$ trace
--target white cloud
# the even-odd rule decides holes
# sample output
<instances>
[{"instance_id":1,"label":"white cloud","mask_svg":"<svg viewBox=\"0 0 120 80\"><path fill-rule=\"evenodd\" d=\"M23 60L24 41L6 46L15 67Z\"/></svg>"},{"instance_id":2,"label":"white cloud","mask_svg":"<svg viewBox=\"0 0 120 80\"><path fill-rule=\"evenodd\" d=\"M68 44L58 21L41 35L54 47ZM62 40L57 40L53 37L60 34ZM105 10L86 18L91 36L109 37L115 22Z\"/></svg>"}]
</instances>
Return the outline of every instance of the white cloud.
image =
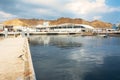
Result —
<instances>
[{"instance_id":1,"label":"white cloud","mask_svg":"<svg viewBox=\"0 0 120 80\"><path fill-rule=\"evenodd\" d=\"M75 18L76 17L85 19L89 20L94 19L102 19L102 17L99 17L107 13L118 11L120 11L120 8L112 7L111 7L106 4L106 0L21 0L21 3L20 4L16 6L18 12L20 8L21 9L21 6L24 6L22 7L23 9L23 13L22 10L20 10L19 15L17 11L16 15L21 16L27 17L24 15L26 15L31 18L31 14L32 16L33 17L38 17L42 16L44 19L44 17L49 18L47 17L51 18L55 17L53 18L57 17L55 18L62 17L71 17ZM13 17L14 15L7 13L1 11L0 14L2 14L5 18L9 17ZM27 13L28 11L29 13L29 14ZM25 12L26 10L26 14Z\"/></svg>"},{"instance_id":2,"label":"white cloud","mask_svg":"<svg viewBox=\"0 0 120 80\"><path fill-rule=\"evenodd\" d=\"M72 0L71 2L66 5L66 6L69 10L73 11L77 14L88 15L86 14L97 13L105 13L115 11L119 10L117 8L113 8L108 6L105 4L105 0L93 0L95 1L87 0L75 0L77 1Z\"/></svg>"},{"instance_id":3,"label":"white cloud","mask_svg":"<svg viewBox=\"0 0 120 80\"><path fill-rule=\"evenodd\" d=\"M0 11L1 18L2 17L11 17L12 15L8 13L6 13L2 11Z\"/></svg>"},{"instance_id":4,"label":"white cloud","mask_svg":"<svg viewBox=\"0 0 120 80\"><path fill-rule=\"evenodd\" d=\"M107 13L116 11L120 11L120 8L116 8L108 6L105 2L107 0L71 0L71 2L67 4L66 3L66 7L69 11L74 12L75 15L78 16L90 17L91 16L95 18L102 18L99 16L100 17L95 17L93 16L100 15Z\"/></svg>"},{"instance_id":5,"label":"white cloud","mask_svg":"<svg viewBox=\"0 0 120 80\"><path fill-rule=\"evenodd\" d=\"M95 16L94 15L93 20L98 20L102 18L102 16Z\"/></svg>"},{"instance_id":6,"label":"white cloud","mask_svg":"<svg viewBox=\"0 0 120 80\"><path fill-rule=\"evenodd\" d=\"M53 4L53 6L55 2L56 4L56 0L47 0L49 1L43 0L27 0L31 2L31 3L40 4L49 5Z\"/></svg>"},{"instance_id":7,"label":"white cloud","mask_svg":"<svg viewBox=\"0 0 120 80\"><path fill-rule=\"evenodd\" d=\"M59 13L56 14L56 12L51 10L52 9L48 9L38 8L34 10L37 14L39 14L43 16L59 16Z\"/></svg>"},{"instance_id":8,"label":"white cloud","mask_svg":"<svg viewBox=\"0 0 120 80\"><path fill-rule=\"evenodd\" d=\"M48 6L53 6L51 7L56 6L57 8L58 2L59 1L53 0L22 0L23 2L28 3L28 1L30 5L31 4L41 5Z\"/></svg>"},{"instance_id":9,"label":"white cloud","mask_svg":"<svg viewBox=\"0 0 120 80\"><path fill-rule=\"evenodd\" d=\"M49 15L52 16L52 15L55 16L62 15L64 16L63 12L64 13L66 13L71 12L68 15L73 13L74 14L73 17L78 17L90 19L102 19L102 17L101 16L97 16L97 15L101 15L107 13L116 11L120 11L120 8L116 8L108 6L105 2L107 1L105 0L67 0L69 1L65 0L66 1L58 0L46 0L48 1L44 0L25 0L23 1L27 3L29 2L30 4L41 5L46 7L44 8L36 8L35 11L37 13L43 14L47 16Z\"/></svg>"},{"instance_id":10,"label":"white cloud","mask_svg":"<svg viewBox=\"0 0 120 80\"><path fill-rule=\"evenodd\" d=\"M14 15L1 11L0 12L1 17L0 15L0 21L3 20L5 20L17 17L18 16Z\"/></svg>"},{"instance_id":11,"label":"white cloud","mask_svg":"<svg viewBox=\"0 0 120 80\"><path fill-rule=\"evenodd\" d=\"M64 5L63 1L59 0L46 0L48 1L44 0L22 0L23 2L28 3L28 1L30 5L31 4L39 6L40 7L32 8L35 10L32 10L36 12L34 13L43 14L47 16L49 16L47 15L53 16L51 15L56 16L60 14L57 12L64 12L64 7L63 3ZM41 6L42 6L42 7L41 8Z\"/></svg>"},{"instance_id":12,"label":"white cloud","mask_svg":"<svg viewBox=\"0 0 120 80\"><path fill-rule=\"evenodd\" d=\"M33 11L37 11L35 12L42 14L40 13L45 14L49 12L49 10L41 8L36 9Z\"/></svg>"}]
</instances>

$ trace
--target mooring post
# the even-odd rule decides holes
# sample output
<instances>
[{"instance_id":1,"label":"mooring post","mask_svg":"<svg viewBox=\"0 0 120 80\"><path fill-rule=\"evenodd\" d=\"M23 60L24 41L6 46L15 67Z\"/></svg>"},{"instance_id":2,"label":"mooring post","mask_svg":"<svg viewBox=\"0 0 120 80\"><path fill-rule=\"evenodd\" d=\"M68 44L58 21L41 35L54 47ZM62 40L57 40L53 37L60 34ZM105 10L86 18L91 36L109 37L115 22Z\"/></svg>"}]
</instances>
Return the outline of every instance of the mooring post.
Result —
<instances>
[{"instance_id":1,"label":"mooring post","mask_svg":"<svg viewBox=\"0 0 120 80\"><path fill-rule=\"evenodd\" d=\"M9 37L8 36L8 29L6 28L5 27L4 32L5 38Z\"/></svg>"},{"instance_id":2,"label":"mooring post","mask_svg":"<svg viewBox=\"0 0 120 80\"><path fill-rule=\"evenodd\" d=\"M29 33L29 29L27 29L27 38L29 38L30 34Z\"/></svg>"},{"instance_id":3,"label":"mooring post","mask_svg":"<svg viewBox=\"0 0 120 80\"><path fill-rule=\"evenodd\" d=\"M25 33L22 29L22 37L25 37Z\"/></svg>"}]
</instances>

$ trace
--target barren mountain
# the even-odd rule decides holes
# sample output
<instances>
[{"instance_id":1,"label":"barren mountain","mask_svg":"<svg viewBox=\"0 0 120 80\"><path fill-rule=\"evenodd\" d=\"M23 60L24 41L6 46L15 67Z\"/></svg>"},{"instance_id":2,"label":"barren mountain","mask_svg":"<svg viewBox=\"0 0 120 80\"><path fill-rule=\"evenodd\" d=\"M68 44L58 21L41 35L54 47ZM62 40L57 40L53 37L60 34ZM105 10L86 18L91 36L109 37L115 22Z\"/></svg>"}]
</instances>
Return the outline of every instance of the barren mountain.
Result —
<instances>
[{"instance_id":1,"label":"barren mountain","mask_svg":"<svg viewBox=\"0 0 120 80\"><path fill-rule=\"evenodd\" d=\"M96 20L91 22L91 26L92 26L96 28L111 28L112 26L112 24L111 23L107 23L100 21Z\"/></svg>"},{"instance_id":2,"label":"barren mountain","mask_svg":"<svg viewBox=\"0 0 120 80\"><path fill-rule=\"evenodd\" d=\"M41 24L43 24L44 20L32 19L12 19L14 20L10 20L3 22L4 25L11 26L25 26L30 27L35 26Z\"/></svg>"},{"instance_id":3,"label":"barren mountain","mask_svg":"<svg viewBox=\"0 0 120 80\"><path fill-rule=\"evenodd\" d=\"M88 21L78 18L73 19L71 18L67 18L61 17L63 18L59 18L56 20L48 20L47 21L49 21L50 23L50 25L57 25L65 23L70 23L81 24L85 24L90 25L96 28L111 28L112 26L112 24L110 23L105 22L97 20L93 21L92 22ZM47 20L40 20L38 19L12 19L14 20L9 20L2 23L5 25L20 26L27 26L32 27L40 24L44 24L42 23Z\"/></svg>"},{"instance_id":4,"label":"barren mountain","mask_svg":"<svg viewBox=\"0 0 120 80\"><path fill-rule=\"evenodd\" d=\"M52 25L56 25L66 23L70 23L81 24L85 24L90 25L96 28L111 28L112 26L112 24L110 23L104 22L97 20L91 22L78 18L73 19L69 18L58 18L60 19L50 21L51 26Z\"/></svg>"}]
</instances>

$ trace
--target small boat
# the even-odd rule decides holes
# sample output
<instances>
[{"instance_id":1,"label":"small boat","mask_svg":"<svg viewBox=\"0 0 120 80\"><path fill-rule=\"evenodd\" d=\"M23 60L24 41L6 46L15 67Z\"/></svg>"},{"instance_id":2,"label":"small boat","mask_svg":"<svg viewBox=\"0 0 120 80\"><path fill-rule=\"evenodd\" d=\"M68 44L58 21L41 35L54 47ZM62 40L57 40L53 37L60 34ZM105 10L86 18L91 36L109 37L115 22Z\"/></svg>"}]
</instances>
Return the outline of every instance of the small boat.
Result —
<instances>
[{"instance_id":1,"label":"small boat","mask_svg":"<svg viewBox=\"0 0 120 80\"><path fill-rule=\"evenodd\" d=\"M109 36L107 35L96 35L104 38L107 38Z\"/></svg>"}]
</instances>

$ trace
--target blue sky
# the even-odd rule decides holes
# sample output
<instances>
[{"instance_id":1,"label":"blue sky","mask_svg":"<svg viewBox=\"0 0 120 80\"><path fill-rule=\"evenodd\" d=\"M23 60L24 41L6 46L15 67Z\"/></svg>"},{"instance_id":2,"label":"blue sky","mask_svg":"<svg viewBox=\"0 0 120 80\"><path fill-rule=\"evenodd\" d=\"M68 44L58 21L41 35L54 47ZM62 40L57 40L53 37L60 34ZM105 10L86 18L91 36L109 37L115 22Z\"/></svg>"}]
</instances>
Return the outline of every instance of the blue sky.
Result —
<instances>
[{"instance_id":1,"label":"blue sky","mask_svg":"<svg viewBox=\"0 0 120 80\"><path fill-rule=\"evenodd\" d=\"M1 0L0 3L0 21L2 21L15 18L32 18L45 19L47 20L52 19L56 19L60 17L80 18L91 21L94 20L101 20L106 22L115 23L120 22L120 0Z\"/></svg>"}]
</instances>

